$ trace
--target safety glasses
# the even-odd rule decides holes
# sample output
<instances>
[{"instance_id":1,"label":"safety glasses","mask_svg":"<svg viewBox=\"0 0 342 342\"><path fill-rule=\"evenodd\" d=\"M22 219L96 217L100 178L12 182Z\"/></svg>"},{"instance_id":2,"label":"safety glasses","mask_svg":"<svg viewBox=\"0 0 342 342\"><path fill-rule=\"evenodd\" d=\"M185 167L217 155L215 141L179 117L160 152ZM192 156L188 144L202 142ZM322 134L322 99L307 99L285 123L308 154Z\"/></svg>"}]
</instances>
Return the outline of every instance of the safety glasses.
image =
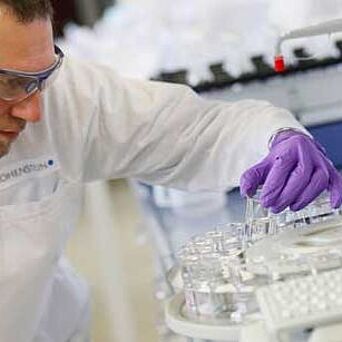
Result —
<instances>
[{"instance_id":1,"label":"safety glasses","mask_svg":"<svg viewBox=\"0 0 342 342\"><path fill-rule=\"evenodd\" d=\"M58 46L55 46L56 60L54 64L47 69L36 73L24 72L5 69L0 69L0 99L5 101L17 103L22 101L29 97L38 91L42 91L52 83L56 78L59 70L63 62L64 54Z\"/></svg>"}]
</instances>

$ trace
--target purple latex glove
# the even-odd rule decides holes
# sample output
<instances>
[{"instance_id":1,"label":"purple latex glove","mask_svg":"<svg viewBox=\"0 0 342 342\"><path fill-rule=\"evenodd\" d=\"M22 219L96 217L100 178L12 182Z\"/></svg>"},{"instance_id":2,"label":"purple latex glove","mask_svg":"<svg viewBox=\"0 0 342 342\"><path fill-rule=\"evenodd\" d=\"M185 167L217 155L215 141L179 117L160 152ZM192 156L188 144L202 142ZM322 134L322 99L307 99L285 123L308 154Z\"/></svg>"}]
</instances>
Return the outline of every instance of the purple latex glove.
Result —
<instances>
[{"instance_id":1,"label":"purple latex glove","mask_svg":"<svg viewBox=\"0 0 342 342\"><path fill-rule=\"evenodd\" d=\"M273 140L269 155L259 163L246 171L242 176L240 182L241 195L246 196L253 196L259 186L263 185L261 196L261 204L275 213L279 213L288 207L294 211L302 209L306 206L325 190L330 191L330 198L332 207L337 208L341 206L342 200L342 177L335 168L330 160L326 157L324 149L315 141L310 137L297 131L286 130L280 133Z\"/></svg>"}]
</instances>

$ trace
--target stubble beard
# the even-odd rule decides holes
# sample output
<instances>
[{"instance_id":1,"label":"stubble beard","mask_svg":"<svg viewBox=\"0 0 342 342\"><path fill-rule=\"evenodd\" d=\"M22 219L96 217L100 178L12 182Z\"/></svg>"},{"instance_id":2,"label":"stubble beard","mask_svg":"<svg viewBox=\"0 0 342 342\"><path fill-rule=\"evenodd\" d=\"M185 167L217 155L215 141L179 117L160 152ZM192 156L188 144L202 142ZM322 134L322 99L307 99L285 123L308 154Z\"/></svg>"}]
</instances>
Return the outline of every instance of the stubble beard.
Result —
<instances>
[{"instance_id":1,"label":"stubble beard","mask_svg":"<svg viewBox=\"0 0 342 342\"><path fill-rule=\"evenodd\" d=\"M11 146L11 142L7 141L3 141L5 140L3 138L2 140L0 136L0 159L7 155L9 153Z\"/></svg>"}]
</instances>

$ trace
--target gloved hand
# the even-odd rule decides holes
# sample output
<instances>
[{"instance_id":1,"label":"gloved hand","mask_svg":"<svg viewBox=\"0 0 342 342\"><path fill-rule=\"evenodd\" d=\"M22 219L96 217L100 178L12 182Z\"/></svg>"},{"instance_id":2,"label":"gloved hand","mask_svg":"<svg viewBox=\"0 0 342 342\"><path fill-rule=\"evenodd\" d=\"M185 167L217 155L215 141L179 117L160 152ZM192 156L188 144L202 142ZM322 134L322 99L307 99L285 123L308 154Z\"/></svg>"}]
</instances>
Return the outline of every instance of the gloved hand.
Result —
<instances>
[{"instance_id":1,"label":"gloved hand","mask_svg":"<svg viewBox=\"0 0 342 342\"><path fill-rule=\"evenodd\" d=\"M297 131L287 130L277 134L272 142L269 155L259 163L246 171L242 176L240 182L241 195L246 196L253 196L259 186L263 185L260 199L262 205L266 208L270 208L273 213L278 213L289 207L294 211L302 209L315 199L319 194L326 190L330 191L330 197L332 208L338 208L342 204L342 177L335 168L330 160L326 157L324 149L315 141L310 137Z\"/></svg>"}]
</instances>

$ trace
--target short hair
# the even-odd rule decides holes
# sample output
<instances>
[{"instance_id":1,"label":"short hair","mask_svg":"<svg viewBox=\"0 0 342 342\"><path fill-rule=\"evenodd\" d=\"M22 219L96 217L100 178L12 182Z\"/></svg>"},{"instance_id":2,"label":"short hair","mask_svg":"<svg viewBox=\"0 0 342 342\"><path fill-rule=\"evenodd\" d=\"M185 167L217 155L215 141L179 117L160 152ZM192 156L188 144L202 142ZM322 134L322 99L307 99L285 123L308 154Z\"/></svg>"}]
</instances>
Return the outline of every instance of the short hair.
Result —
<instances>
[{"instance_id":1,"label":"short hair","mask_svg":"<svg viewBox=\"0 0 342 342\"><path fill-rule=\"evenodd\" d=\"M53 15L53 8L50 0L0 0L0 5L5 5L13 15L17 18L19 22L24 23L29 23L37 19L51 19L52 21Z\"/></svg>"}]
</instances>

